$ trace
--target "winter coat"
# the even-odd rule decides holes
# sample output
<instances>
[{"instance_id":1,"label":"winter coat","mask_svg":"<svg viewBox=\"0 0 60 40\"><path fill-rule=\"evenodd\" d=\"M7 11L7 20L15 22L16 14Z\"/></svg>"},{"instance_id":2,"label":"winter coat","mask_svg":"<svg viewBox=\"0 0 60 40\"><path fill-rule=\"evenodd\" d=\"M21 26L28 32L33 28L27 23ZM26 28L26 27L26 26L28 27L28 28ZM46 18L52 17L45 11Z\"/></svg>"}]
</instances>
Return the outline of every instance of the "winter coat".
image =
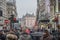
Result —
<instances>
[{"instance_id":1,"label":"winter coat","mask_svg":"<svg viewBox=\"0 0 60 40\"><path fill-rule=\"evenodd\" d=\"M7 34L7 40L17 40L17 36L13 34Z\"/></svg>"},{"instance_id":2,"label":"winter coat","mask_svg":"<svg viewBox=\"0 0 60 40\"><path fill-rule=\"evenodd\" d=\"M44 37L43 36L39 39L42 40L52 40L52 36Z\"/></svg>"},{"instance_id":3,"label":"winter coat","mask_svg":"<svg viewBox=\"0 0 60 40\"><path fill-rule=\"evenodd\" d=\"M6 40L6 36L3 34L0 35L0 40Z\"/></svg>"},{"instance_id":4,"label":"winter coat","mask_svg":"<svg viewBox=\"0 0 60 40\"><path fill-rule=\"evenodd\" d=\"M15 32L15 34L18 38L19 40L19 34L20 36L19 32Z\"/></svg>"}]
</instances>

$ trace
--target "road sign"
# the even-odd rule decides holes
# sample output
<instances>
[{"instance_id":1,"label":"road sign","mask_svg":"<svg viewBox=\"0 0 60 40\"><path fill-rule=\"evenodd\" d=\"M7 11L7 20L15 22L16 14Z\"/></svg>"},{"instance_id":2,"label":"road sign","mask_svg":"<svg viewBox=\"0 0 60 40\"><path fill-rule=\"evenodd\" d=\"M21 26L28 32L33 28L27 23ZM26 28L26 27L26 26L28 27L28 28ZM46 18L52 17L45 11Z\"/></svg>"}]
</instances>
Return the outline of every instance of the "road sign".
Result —
<instances>
[{"instance_id":1,"label":"road sign","mask_svg":"<svg viewBox=\"0 0 60 40\"><path fill-rule=\"evenodd\" d=\"M10 22L9 20L5 20L5 22L6 24Z\"/></svg>"}]
</instances>

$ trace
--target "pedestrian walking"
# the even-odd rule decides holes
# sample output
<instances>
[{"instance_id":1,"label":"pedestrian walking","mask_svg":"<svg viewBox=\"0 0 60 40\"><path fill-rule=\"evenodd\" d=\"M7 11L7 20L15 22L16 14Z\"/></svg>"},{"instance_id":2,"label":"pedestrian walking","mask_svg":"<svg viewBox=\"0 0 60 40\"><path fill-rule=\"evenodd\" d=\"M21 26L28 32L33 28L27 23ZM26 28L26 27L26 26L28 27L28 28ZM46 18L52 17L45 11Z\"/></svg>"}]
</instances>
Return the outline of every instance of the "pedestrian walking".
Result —
<instances>
[{"instance_id":1,"label":"pedestrian walking","mask_svg":"<svg viewBox=\"0 0 60 40\"><path fill-rule=\"evenodd\" d=\"M50 34L47 30L45 30L45 34L39 39L42 40L52 40L52 36Z\"/></svg>"},{"instance_id":2,"label":"pedestrian walking","mask_svg":"<svg viewBox=\"0 0 60 40\"><path fill-rule=\"evenodd\" d=\"M7 35L7 40L18 40L17 36L15 35L13 31L10 31Z\"/></svg>"},{"instance_id":3,"label":"pedestrian walking","mask_svg":"<svg viewBox=\"0 0 60 40\"><path fill-rule=\"evenodd\" d=\"M5 36L1 30L0 31L0 40L6 40L6 34Z\"/></svg>"},{"instance_id":4,"label":"pedestrian walking","mask_svg":"<svg viewBox=\"0 0 60 40\"><path fill-rule=\"evenodd\" d=\"M14 32L15 34L18 38L18 40L20 35L18 31L19 30L14 29Z\"/></svg>"}]
</instances>

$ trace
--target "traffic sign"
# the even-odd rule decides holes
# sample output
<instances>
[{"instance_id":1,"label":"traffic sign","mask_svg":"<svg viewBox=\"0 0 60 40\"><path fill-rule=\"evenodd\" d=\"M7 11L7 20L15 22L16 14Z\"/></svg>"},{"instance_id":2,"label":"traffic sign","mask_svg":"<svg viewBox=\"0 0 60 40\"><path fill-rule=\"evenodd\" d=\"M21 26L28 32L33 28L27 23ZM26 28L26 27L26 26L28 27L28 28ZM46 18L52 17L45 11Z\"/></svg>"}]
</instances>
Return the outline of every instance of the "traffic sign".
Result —
<instances>
[{"instance_id":1,"label":"traffic sign","mask_svg":"<svg viewBox=\"0 0 60 40\"><path fill-rule=\"evenodd\" d=\"M9 20L5 20L5 22L6 24L10 22Z\"/></svg>"}]
</instances>

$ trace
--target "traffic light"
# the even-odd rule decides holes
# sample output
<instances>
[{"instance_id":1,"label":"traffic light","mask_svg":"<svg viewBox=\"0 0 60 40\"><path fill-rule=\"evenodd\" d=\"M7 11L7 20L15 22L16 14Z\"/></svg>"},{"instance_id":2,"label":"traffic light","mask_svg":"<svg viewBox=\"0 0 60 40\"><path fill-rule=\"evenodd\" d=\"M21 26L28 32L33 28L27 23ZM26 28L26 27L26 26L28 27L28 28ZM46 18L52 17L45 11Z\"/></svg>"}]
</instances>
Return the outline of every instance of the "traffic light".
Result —
<instances>
[{"instance_id":1,"label":"traffic light","mask_svg":"<svg viewBox=\"0 0 60 40\"><path fill-rule=\"evenodd\" d=\"M13 18L14 23L18 23L19 21L15 18Z\"/></svg>"},{"instance_id":2,"label":"traffic light","mask_svg":"<svg viewBox=\"0 0 60 40\"><path fill-rule=\"evenodd\" d=\"M14 21L16 21L16 18L13 18Z\"/></svg>"},{"instance_id":3,"label":"traffic light","mask_svg":"<svg viewBox=\"0 0 60 40\"><path fill-rule=\"evenodd\" d=\"M10 23L18 23L18 19L17 21L15 17L14 16L14 15L10 15L12 16L8 19L12 22Z\"/></svg>"}]
</instances>

